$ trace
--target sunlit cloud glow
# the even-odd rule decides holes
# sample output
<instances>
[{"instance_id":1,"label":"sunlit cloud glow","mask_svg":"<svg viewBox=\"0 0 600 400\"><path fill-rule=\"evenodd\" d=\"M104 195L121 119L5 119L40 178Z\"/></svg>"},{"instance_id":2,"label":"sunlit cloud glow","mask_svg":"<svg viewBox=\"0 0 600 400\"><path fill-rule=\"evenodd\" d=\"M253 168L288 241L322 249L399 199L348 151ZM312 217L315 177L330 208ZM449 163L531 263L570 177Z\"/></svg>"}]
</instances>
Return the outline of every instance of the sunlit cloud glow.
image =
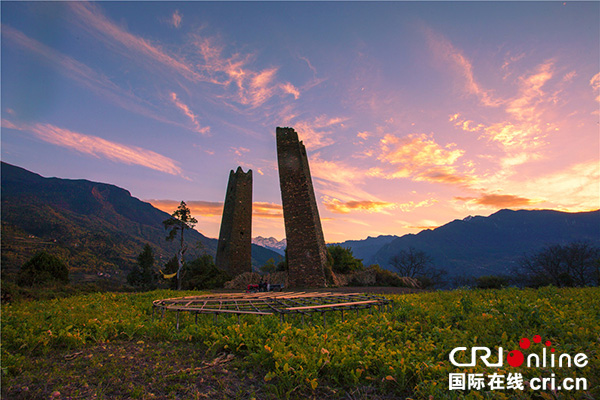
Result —
<instances>
[{"instance_id":1,"label":"sunlit cloud glow","mask_svg":"<svg viewBox=\"0 0 600 400\"><path fill-rule=\"evenodd\" d=\"M222 217L224 202L216 202L193 200L185 201L193 216L202 217ZM267 202L253 202L252 206L253 216L255 218L282 218L283 214L281 205ZM155 207L165 212L172 213L176 210L180 203L180 201L174 200L169 200L151 199L146 201L150 203Z\"/></svg>"},{"instance_id":2,"label":"sunlit cloud glow","mask_svg":"<svg viewBox=\"0 0 600 400\"><path fill-rule=\"evenodd\" d=\"M371 176L387 179L410 178L416 181L425 181L452 184L465 184L471 182L473 178L457 172L455 165L458 159L464 155L465 151L460 149L454 149L455 144L449 144L444 147L440 146L431 136L424 134L411 134L402 138L388 133L380 142L380 152L378 159L382 162L382 166L371 168L367 174Z\"/></svg>"},{"instance_id":3,"label":"sunlit cloud glow","mask_svg":"<svg viewBox=\"0 0 600 400\"><path fill-rule=\"evenodd\" d=\"M536 201L529 199L513 195L491 194L484 194L480 197L462 197L458 196L454 199L480 205L493 207L494 208L505 208L529 206L536 203Z\"/></svg>"},{"instance_id":4,"label":"sunlit cloud glow","mask_svg":"<svg viewBox=\"0 0 600 400\"><path fill-rule=\"evenodd\" d=\"M115 162L131 165L138 165L169 174L182 176L182 171L175 161L169 158L152 151L135 146L130 146L106 140L99 137L75 132L49 124L17 125L6 121L6 126L15 129L32 132L40 139L49 143L98 158L105 158ZM5 121L2 121L3 127L5 127Z\"/></svg>"},{"instance_id":5,"label":"sunlit cloud glow","mask_svg":"<svg viewBox=\"0 0 600 400\"><path fill-rule=\"evenodd\" d=\"M338 199L325 196L323 200L323 203L328 210L335 213L347 214L353 211L370 212L376 212L378 213L385 212L386 209L393 208L396 204L386 202L362 200L363 201L351 201L343 202Z\"/></svg>"}]
</instances>

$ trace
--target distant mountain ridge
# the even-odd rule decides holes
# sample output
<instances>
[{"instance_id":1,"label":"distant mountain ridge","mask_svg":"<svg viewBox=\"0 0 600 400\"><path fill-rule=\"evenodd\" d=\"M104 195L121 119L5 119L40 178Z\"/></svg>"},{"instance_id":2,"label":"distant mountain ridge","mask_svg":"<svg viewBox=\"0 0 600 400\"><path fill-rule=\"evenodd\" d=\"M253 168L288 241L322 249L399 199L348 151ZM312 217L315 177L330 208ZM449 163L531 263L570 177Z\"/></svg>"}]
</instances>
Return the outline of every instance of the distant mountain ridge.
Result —
<instances>
[{"instance_id":1,"label":"distant mountain ridge","mask_svg":"<svg viewBox=\"0 0 600 400\"><path fill-rule=\"evenodd\" d=\"M281 255L285 255L285 250L287 246L287 242L285 238L280 241L273 237L265 238L261 236L258 236L252 239L252 243L257 245L271 250L276 252Z\"/></svg>"},{"instance_id":2,"label":"distant mountain ridge","mask_svg":"<svg viewBox=\"0 0 600 400\"><path fill-rule=\"evenodd\" d=\"M476 216L454 221L432 230L426 230L416 234L405 235L396 239L381 247L368 262L378 264L389 269L389 259L403 250L412 247L424 251L433 258L435 266L445 269L451 275L479 276L497 274L509 274L518 263L523 254L538 251L549 244L564 244L576 241L585 241L600 247L600 210L588 212L571 213L548 210L512 210L504 209L486 217Z\"/></svg>"},{"instance_id":3,"label":"distant mountain ridge","mask_svg":"<svg viewBox=\"0 0 600 400\"><path fill-rule=\"evenodd\" d=\"M363 260L363 262L368 264L380 248L398 238L400 236L392 235L382 235L375 237L370 236L362 240L349 240L344 242L327 244L328 246L335 245L339 245L346 248L350 248L353 252L354 257Z\"/></svg>"},{"instance_id":4,"label":"distant mountain ridge","mask_svg":"<svg viewBox=\"0 0 600 400\"><path fill-rule=\"evenodd\" d=\"M68 259L72 269L88 276L109 273L123 277L123 270L128 270L146 243L150 243L155 251L158 266L176 254L178 244L165 241L166 234L162 221L169 218L169 214L157 209L150 204L131 196L130 192L117 186L85 180L75 180L43 177L19 167L1 162L2 238L2 273L15 273L23 262L38 250L45 249L59 254ZM188 230L185 234L188 250L185 257L190 259L206 252L214 256L218 240L209 238L194 230ZM280 259L279 254L264 248L252 245L253 266L263 265L270 258ZM202 243L202 248L198 248L198 243Z\"/></svg>"}]
</instances>

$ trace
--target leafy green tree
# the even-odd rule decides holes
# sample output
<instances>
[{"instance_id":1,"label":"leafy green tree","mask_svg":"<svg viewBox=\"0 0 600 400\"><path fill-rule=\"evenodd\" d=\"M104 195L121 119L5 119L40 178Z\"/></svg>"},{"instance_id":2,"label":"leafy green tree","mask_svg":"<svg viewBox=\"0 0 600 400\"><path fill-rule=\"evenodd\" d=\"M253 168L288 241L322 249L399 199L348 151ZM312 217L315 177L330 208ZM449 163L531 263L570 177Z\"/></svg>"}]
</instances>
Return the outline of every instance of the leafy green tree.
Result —
<instances>
[{"instance_id":1,"label":"leafy green tree","mask_svg":"<svg viewBox=\"0 0 600 400\"><path fill-rule=\"evenodd\" d=\"M155 260L153 251L150 245L146 244L142 252L137 256L137 264L132 271L127 275L127 282L133 286L148 290L156 289L157 279L157 275L153 268Z\"/></svg>"},{"instance_id":2,"label":"leafy green tree","mask_svg":"<svg viewBox=\"0 0 600 400\"><path fill-rule=\"evenodd\" d=\"M347 274L359 270L363 268L362 260L354 257L351 248L345 248L340 245L333 245L327 247L329 257L328 258L332 268L333 272Z\"/></svg>"},{"instance_id":3,"label":"leafy green tree","mask_svg":"<svg viewBox=\"0 0 600 400\"><path fill-rule=\"evenodd\" d=\"M69 273L67 265L59 258L44 251L42 251L37 253L21 267L18 277L18 284L25 286L30 286L39 285L52 282L63 283L69 283Z\"/></svg>"},{"instance_id":4,"label":"leafy green tree","mask_svg":"<svg viewBox=\"0 0 600 400\"><path fill-rule=\"evenodd\" d=\"M171 216L171 217L163 222L165 229L169 231L169 233L166 239L169 241L174 241L179 232L180 236L180 245L177 258L178 262L177 277L177 289L181 291L182 279L181 275L184 265L184 255L187 249L184 240L184 233L186 229L192 229L198 221L191 215L191 212L184 201L181 202L176 211Z\"/></svg>"}]
</instances>

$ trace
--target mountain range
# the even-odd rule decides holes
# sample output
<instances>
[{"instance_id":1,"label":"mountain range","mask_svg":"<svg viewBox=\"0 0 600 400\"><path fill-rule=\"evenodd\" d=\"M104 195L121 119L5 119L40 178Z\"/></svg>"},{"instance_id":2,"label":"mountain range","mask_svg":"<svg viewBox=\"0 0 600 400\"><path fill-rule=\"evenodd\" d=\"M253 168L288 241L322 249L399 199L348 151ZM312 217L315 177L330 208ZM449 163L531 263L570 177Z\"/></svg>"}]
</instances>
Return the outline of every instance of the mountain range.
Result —
<instances>
[{"instance_id":1,"label":"mountain range","mask_svg":"<svg viewBox=\"0 0 600 400\"><path fill-rule=\"evenodd\" d=\"M71 275L76 280L105 279L108 275L121 282L146 243L150 243L155 252L158 265L162 265L177 253L177 244L165 241L165 232L162 222L170 215L134 197L126 190L113 185L82 180L46 178L21 168L1 162L2 214L2 267L3 279L14 275L23 263L37 251L44 249L69 260ZM487 217L473 216L450 222L435 229L402 236L389 235L336 243L352 250L355 257L362 259L365 265L375 264L390 269L390 258L411 247L423 251L432 257L434 266L447 270L449 275L472 276L509 274L523 255L538 251L546 245L585 241L600 247L600 210L588 212L571 213L548 210L501 210ZM287 242L259 236L253 239L252 260L254 268L263 265L272 257L276 262L282 259ZM185 256L190 259L205 253L215 255L217 240L205 236L195 230L186 231L186 239L189 249Z\"/></svg>"},{"instance_id":2,"label":"mountain range","mask_svg":"<svg viewBox=\"0 0 600 400\"><path fill-rule=\"evenodd\" d=\"M252 243L258 245L276 252L281 255L285 255L285 250L287 246L287 242L285 238L280 241L273 237L266 238L259 236L252 239Z\"/></svg>"},{"instance_id":3,"label":"mountain range","mask_svg":"<svg viewBox=\"0 0 600 400\"><path fill-rule=\"evenodd\" d=\"M126 190L113 185L82 180L46 178L19 167L1 162L2 264L3 279L14 275L23 263L39 250L46 250L61 256L69 261L70 272L73 280L95 280L108 278L123 282L127 271L131 268L146 242L152 246L159 267L176 254L178 243L165 241L166 234L162 221L168 219L170 215L134 197ZM185 232L185 240L188 247L186 258L191 260L205 252L214 256L216 252L217 240L207 237L193 229ZM252 264L257 267L263 265L272 257L278 262L282 257L277 253L262 247L252 245Z\"/></svg>"},{"instance_id":4,"label":"mountain range","mask_svg":"<svg viewBox=\"0 0 600 400\"><path fill-rule=\"evenodd\" d=\"M571 213L548 210L513 210L503 209L487 217L479 216L470 216L460 220L456 220L432 230L428 229L416 234L409 234L399 237L383 236L357 241L348 241L340 244L351 249L357 258L362 258L365 265L376 264L391 270L390 259L402 251L411 247L424 252L432 258L434 266L446 270L450 276L475 276L509 274L525 254L530 254L552 244L565 244L577 241L583 241L600 247L600 210L588 212Z\"/></svg>"}]
</instances>

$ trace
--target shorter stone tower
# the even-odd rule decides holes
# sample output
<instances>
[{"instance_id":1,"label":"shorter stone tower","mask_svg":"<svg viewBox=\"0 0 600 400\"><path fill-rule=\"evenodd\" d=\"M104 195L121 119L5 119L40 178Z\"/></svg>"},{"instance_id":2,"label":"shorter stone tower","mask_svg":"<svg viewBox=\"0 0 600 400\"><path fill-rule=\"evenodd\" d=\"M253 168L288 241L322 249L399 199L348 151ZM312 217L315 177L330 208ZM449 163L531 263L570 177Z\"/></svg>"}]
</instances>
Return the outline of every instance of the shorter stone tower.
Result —
<instances>
[{"instance_id":1,"label":"shorter stone tower","mask_svg":"<svg viewBox=\"0 0 600 400\"><path fill-rule=\"evenodd\" d=\"M277 127L276 132L278 163L286 237L287 241L288 273L290 287L326 287L325 269L327 261L327 253L321 223L317 206L305 147L298 137L297 133L291 128L283 128Z\"/></svg>"},{"instance_id":2,"label":"shorter stone tower","mask_svg":"<svg viewBox=\"0 0 600 400\"><path fill-rule=\"evenodd\" d=\"M252 169L245 174L240 166L235 173L231 169L225 199L219 238L215 262L217 267L228 272L233 276L252 271L251 260L252 190Z\"/></svg>"}]
</instances>

